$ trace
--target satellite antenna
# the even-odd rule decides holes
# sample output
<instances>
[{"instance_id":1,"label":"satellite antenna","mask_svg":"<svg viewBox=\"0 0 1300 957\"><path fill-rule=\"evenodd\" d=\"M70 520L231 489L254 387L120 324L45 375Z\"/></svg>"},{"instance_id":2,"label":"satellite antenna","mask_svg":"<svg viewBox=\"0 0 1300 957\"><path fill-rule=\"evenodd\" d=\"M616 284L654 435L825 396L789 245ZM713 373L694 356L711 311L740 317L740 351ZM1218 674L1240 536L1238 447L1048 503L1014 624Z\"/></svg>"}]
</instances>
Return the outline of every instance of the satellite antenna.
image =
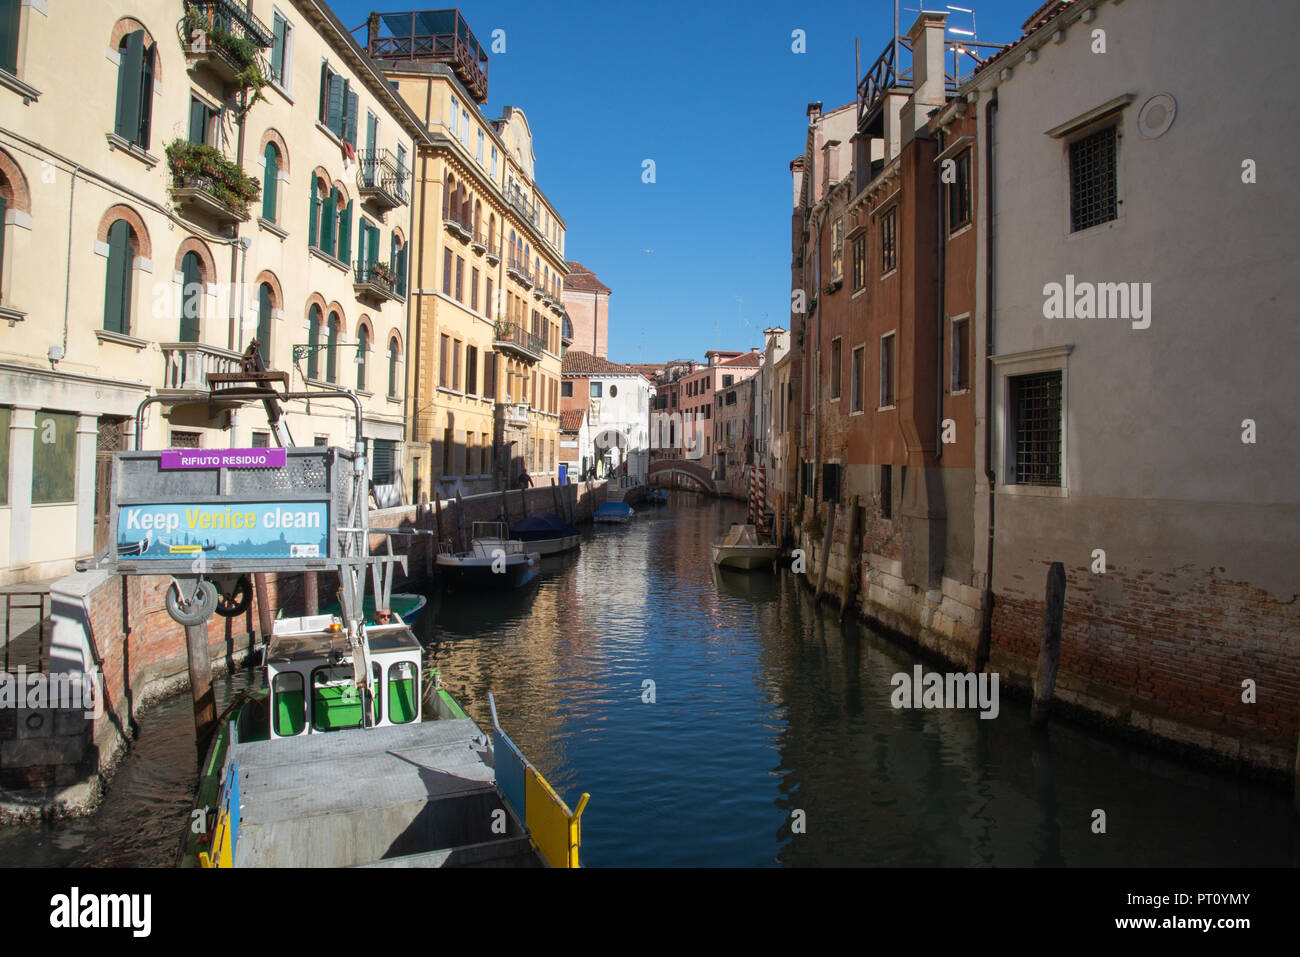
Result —
<instances>
[{"instance_id":1,"label":"satellite antenna","mask_svg":"<svg viewBox=\"0 0 1300 957\"><path fill-rule=\"evenodd\" d=\"M972 27L968 30L949 25L946 32L962 37L968 37L972 43L977 42L977 29L974 10L946 4L948 10L958 13L969 15ZM964 53L974 58L974 53L959 41L952 43L953 59L953 82L960 82L959 56Z\"/></svg>"}]
</instances>

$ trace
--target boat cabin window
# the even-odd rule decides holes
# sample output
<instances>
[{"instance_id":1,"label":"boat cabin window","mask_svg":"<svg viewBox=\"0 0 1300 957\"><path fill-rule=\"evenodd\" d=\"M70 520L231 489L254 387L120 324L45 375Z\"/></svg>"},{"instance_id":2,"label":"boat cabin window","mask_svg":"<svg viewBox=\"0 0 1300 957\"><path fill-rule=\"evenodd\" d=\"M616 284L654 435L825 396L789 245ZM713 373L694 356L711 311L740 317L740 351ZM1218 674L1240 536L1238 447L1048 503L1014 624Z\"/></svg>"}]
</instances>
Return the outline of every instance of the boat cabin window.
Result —
<instances>
[{"instance_id":1,"label":"boat cabin window","mask_svg":"<svg viewBox=\"0 0 1300 957\"><path fill-rule=\"evenodd\" d=\"M389 667L388 700L388 713L389 721L394 724L402 724L412 722L418 714L418 697L419 691L417 670L413 662L398 662Z\"/></svg>"},{"instance_id":2,"label":"boat cabin window","mask_svg":"<svg viewBox=\"0 0 1300 957\"><path fill-rule=\"evenodd\" d=\"M351 665L316 668L312 674L312 713L313 729L317 731L331 731L362 726L363 713L360 692L353 680Z\"/></svg>"},{"instance_id":3,"label":"boat cabin window","mask_svg":"<svg viewBox=\"0 0 1300 957\"><path fill-rule=\"evenodd\" d=\"M305 725L305 700L303 675L293 672L276 674L273 683L273 717L276 735L282 737L293 736L301 733Z\"/></svg>"}]
</instances>

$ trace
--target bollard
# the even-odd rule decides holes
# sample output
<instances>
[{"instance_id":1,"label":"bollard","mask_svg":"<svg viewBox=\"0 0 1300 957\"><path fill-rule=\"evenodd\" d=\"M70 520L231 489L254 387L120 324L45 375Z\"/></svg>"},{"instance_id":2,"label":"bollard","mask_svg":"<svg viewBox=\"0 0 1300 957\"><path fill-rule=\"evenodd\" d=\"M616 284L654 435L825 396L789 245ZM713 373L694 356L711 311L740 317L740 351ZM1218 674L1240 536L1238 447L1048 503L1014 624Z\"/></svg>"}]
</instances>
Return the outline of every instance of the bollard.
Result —
<instances>
[{"instance_id":1,"label":"bollard","mask_svg":"<svg viewBox=\"0 0 1300 957\"><path fill-rule=\"evenodd\" d=\"M1043 630L1034 682L1030 721L1031 727L1041 726L1047 719L1054 693L1059 661L1066 582L1063 562L1053 562L1047 576Z\"/></svg>"},{"instance_id":2,"label":"bollard","mask_svg":"<svg viewBox=\"0 0 1300 957\"><path fill-rule=\"evenodd\" d=\"M273 615L269 603L266 573L254 573L254 578L259 624L263 644L269 643L273 628Z\"/></svg>"}]
</instances>

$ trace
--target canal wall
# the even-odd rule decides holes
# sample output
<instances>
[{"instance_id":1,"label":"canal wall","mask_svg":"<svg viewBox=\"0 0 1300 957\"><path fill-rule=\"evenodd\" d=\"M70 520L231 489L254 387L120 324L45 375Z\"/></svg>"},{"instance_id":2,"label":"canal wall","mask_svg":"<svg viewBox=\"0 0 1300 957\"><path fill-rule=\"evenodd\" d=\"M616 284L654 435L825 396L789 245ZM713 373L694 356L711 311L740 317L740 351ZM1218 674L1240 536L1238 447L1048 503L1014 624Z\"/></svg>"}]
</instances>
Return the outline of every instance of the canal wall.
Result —
<instances>
[{"instance_id":1,"label":"canal wall","mask_svg":"<svg viewBox=\"0 0 1300 957\"><path fill-rule=\"evenodd\" d=\"M1300 601L1282 601L1266 590L1192 565L1151 562L1137 569L1110 567L1100 575L1087 563L1066 564L1065 606L1054 702L1060 712L1080 721L1202 760L1247 769L1282 781L1293 772L1300 721ZM957 671L975 670L983 597L964 557L946 564L938 587L925 588L909 583L904 564L910 546L903 523L882 518L880 507L860 508L860 551L852 549L853 525L841 504L826 561L824 596L839 604L848 585L853 608L861 618ZM1001 686L1012 695L1031 696L1043 631L1045 583L1050 561L1022 561L1013 581L995 579L987 671L999 674ZM803 513L795 512L795 543L805 554L804 584L815 589L821 575L828 506L805 498Z\"/></svg>"}]
</instances>

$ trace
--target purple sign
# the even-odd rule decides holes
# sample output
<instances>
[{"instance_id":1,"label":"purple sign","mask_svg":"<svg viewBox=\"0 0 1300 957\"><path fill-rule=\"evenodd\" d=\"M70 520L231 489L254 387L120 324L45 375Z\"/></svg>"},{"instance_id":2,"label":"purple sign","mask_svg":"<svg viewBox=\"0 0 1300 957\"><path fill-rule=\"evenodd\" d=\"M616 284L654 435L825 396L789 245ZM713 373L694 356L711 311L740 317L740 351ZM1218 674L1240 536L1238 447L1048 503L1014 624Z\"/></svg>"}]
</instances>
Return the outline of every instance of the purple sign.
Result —
<instances>
[{"instance_id":1,"label":"purple sign","mask_svg":"<svg viewBox=\"0 0 1300 957\"><path fill-rule=\"evenodd\" d=\"M286 463L286 451L282 448L250 448L246 449L190 449L166 450L161 453L161 468L165 470L174 469L264 468L283 468Z\"/></svg>"}]
</instances>

